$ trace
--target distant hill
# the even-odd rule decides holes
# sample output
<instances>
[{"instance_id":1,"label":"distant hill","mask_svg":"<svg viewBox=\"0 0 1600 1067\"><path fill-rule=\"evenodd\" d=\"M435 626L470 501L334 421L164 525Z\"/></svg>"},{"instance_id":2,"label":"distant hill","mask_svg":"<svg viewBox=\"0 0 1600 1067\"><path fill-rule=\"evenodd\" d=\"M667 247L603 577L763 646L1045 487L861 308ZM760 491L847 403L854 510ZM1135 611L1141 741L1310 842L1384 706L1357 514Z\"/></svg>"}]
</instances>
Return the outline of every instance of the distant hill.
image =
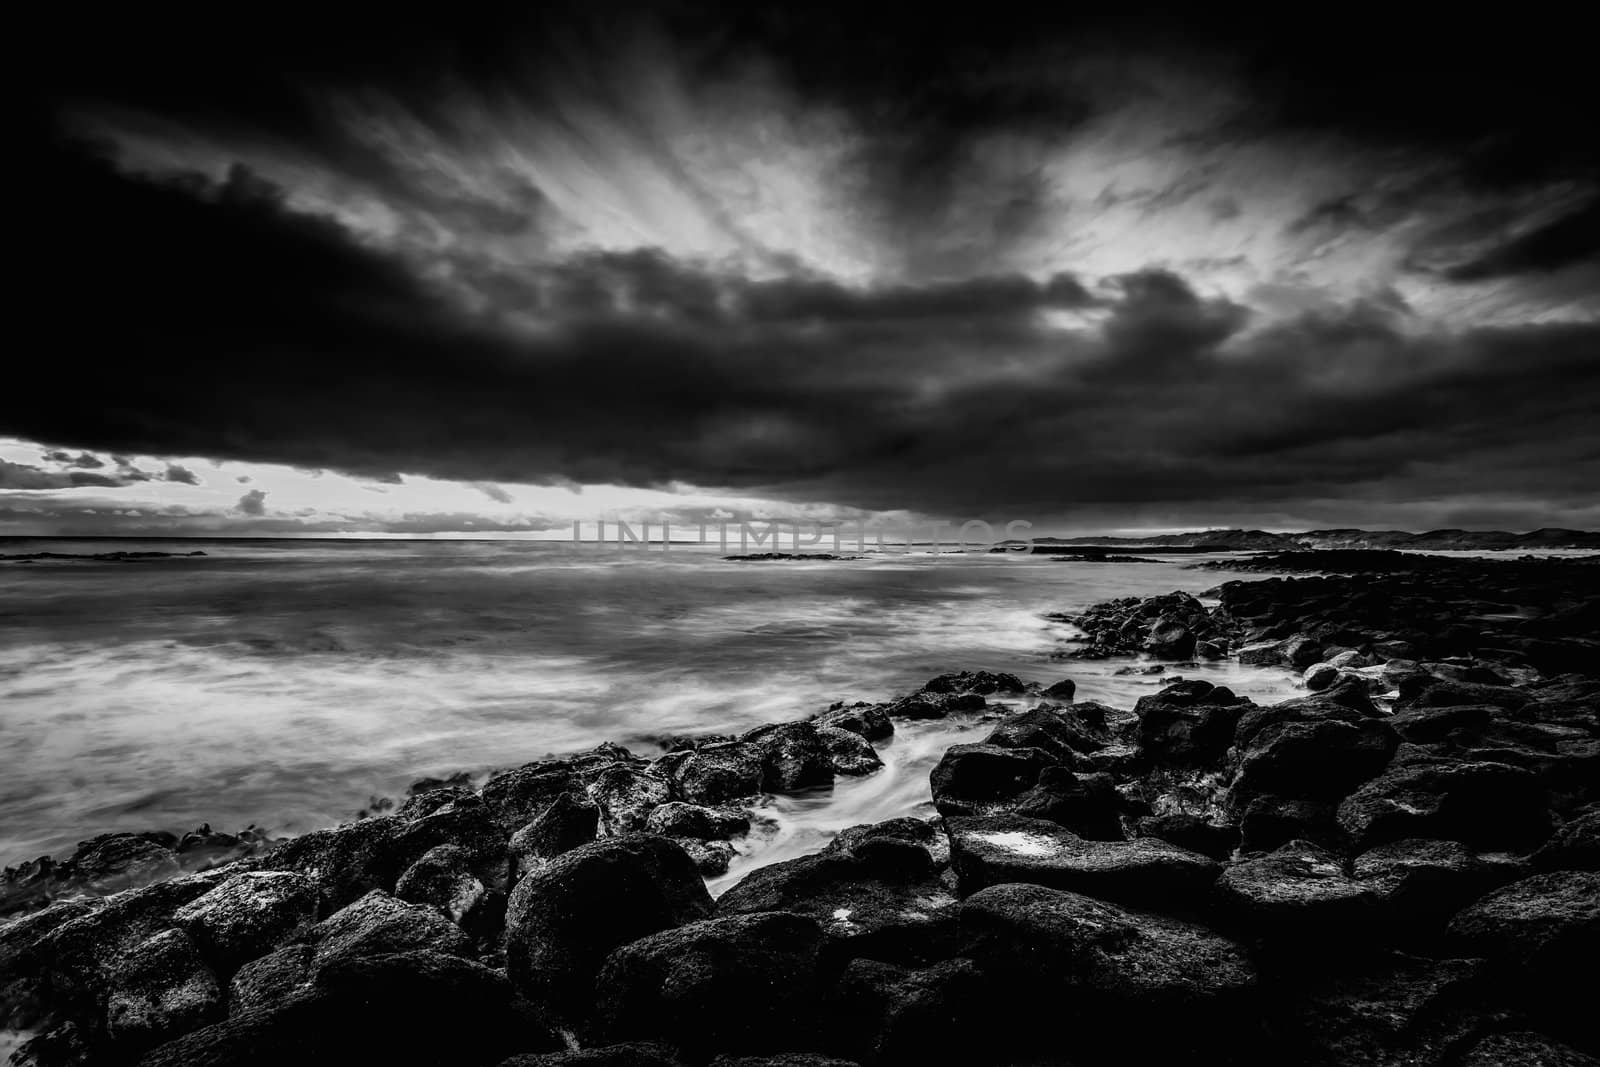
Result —
<instances>
[{"instance_id":1,"label":"distant hill","mask_svg":"<svg viewBox=\"0 0 1600 1067\"><path fill-rule=\"evenodd\" d=\"M1141 537L1111 537L1033 538L1036 549L1047 546L1159 549L1163 548L1193 551L1286 551L1312 549L1401 549L1439 551L1519 551L1545 549L1600 549L1600 531L1544 528L1525 533L1447 529L1416 533L1392 530L1371 531L1349 528L1317 530L1295 533L1276 533L1258 530L1223 529Z\"/></svg>"}]
</instances>

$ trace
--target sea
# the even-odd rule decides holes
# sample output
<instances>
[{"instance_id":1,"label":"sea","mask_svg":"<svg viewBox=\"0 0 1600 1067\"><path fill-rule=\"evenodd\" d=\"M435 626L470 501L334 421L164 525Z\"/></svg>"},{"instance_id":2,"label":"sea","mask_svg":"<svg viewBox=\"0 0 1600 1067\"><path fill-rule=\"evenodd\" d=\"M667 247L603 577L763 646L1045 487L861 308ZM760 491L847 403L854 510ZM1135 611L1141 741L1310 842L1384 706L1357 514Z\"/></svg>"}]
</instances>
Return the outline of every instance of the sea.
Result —
<instances>
[{"instance_id":1,"label":"sea","mask_svg":"<svg viewBox=\"0 0 1600 1067\"><path fill-rule=\"evenodd\" d=\"M69 560L0 563L0 864L70 852L81 839L111 831L261 828L280 836L338 824L404 794L414 780L466 772L480 781L494 771L612 741L653 757L669 736L736 733L759 724L808 717L839 701L888 701L947 671L987 668L1045 684L1070 676L1080 698L1126 707L1182 674L1228 685L1261 703L1294 696L1299 680L1287 671L1220 662L1144 675L1142 661L1062 659L1078 631L1051 616L1119 596L1205 591L1241 574L1188 568L1204 556L1156 557L1159 562L1060 562L1043 555L883 550L846 560L732 562L713 546L612 546L530 541L83 540L29 539L0 544L1 553L205 552L203 556L124 562ZM956 717L938 722L899 722L894 740L879 745L884 770L795 796L763 798L755 831L714 892L761 865L815 850L845 826L930 811L928 773L949 745L979 739L991 724Z\"/></svg>"}]
</instances>

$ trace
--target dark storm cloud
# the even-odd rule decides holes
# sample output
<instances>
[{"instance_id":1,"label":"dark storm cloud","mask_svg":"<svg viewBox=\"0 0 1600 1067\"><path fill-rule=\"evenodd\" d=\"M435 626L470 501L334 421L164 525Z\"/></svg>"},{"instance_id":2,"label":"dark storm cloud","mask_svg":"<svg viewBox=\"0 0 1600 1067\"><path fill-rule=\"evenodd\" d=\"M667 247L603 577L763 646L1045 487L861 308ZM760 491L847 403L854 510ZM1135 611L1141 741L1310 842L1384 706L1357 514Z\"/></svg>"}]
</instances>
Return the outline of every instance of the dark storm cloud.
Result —
<instances>
[{"instance_id":1,"label":"dark storm cloud","mask_svg":"<svg viewBox=\"0 0 1600 1067\"><path fill-rule=\"evenodd\" d=\"M1578 263L1600 259L1600 198L1531 231L1508 240L1474 260L1447 269L1443 274L1452 281L1473 282L1513 275L1547 273Z\"/></svg>"},{"instance_id":2,"label":"dark storm cloud","mask_svg":"<svg viewBox=\"0 0 1600 1067\"><path fill-rule=\"evenodd\" d=\"M263 515L265 511L265 499L267 495L265 491L257 489L246 492L239 499L235 509L241 514L258 517Z\"/></svg>"},{"instance_id":3,"label":"dark storm cloud","mask_svg":"<svg viewBox=\"0 0 1600 1067\"><path fill-rule=\"evenodd\" d=\"M1472 490L1537 498L1527 509L1560 509L1587 495L1598 449L1591 422L1600 327L1568 324L1433 333L1392 302L1372 301L1265 323L1238 302L1201 296L1178 274L1143 271L1088 289L1065 275L1047 283L996 277L942 286L854 289L808 278L756 282L655 256L595 256L526 277L505 277L492 310L471 312L328 220L291 213L273 191L243 172L223 184L131 182L81 159L57 171L74 205L33 261L55 298L27 308L43 334L94 363L69 392L45 387L25 365L0 401L0 430L75 448L276 462L384 477L400 471L478 482L561 481L724 486L849 505L943 513L1069 514L1164 505L1211 508L1358 495L1370 506ZM242 496L239 511L262 515L265 493ZM540 326L528 330L515 317L519 295Z\"/></svg>"},{"instance_id":4,"label":"dark storm cloud","mask_svg":"<svg viewBox=\"0 0 1600 1067\"><path fill-rule=\"evenodd\" d=\"M75 456L70 452L59 450L49 450L44 457L49 461L71 467L85 469L100 469L106 465L104 461L87 452L81 452Z\"/></svg>"},{"instance_id":5,"label":"dark storm cloud","mask_svg":"<svg viewBox=\"0 0 1600 1067\"><path fill-rule=\"evenodd\" d=\"M115 487L125 485L128 481L113 476L77 471L58 472L45 470L34 466L15 463L0 459L0 489L33 490L46 490L86 486Z\"/></svg>"},{"instance_id":6,"label":"dark storm cloud","mask_svg":"<svg viewBox=\"0 0 1600 1067\"><path fill-rule=\"evenodd\" d=\"M168 464L164 475L165 481L194 485L199 485L200 481L198 477L192 470L177 464Z\"/></svg>"}]
</instances>

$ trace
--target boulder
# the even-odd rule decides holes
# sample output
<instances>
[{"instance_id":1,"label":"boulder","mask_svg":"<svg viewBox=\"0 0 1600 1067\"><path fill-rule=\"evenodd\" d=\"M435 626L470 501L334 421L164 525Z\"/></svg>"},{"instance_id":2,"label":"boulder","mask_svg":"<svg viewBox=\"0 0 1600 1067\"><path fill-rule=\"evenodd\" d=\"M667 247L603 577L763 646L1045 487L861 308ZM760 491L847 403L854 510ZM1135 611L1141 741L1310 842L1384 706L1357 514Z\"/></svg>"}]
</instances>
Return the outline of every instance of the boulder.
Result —
<instances>
[{"instance_id":1,"label":"boulder","mask_svg":"<svg viewBox=\"0 0 1600 1067\"><path fill-rule=\"evenodd\" d=\"M841 830L826 846L824 852L854 851L867 841L886 838L913 843L926 850L935 869L948 867L950 854L948 837L939 822L912 817L900 817L871 824L858 824Z\"/></svg>"},{"instance_id":2,"label":"boulder","mask_svg":"<svg viewBox=\"0 0 1600 1067\"><path fill-rule=\"evenodd\" d=\"M1039 705L1032 709L1014 714L1002 720L984 740L984 744L1013 749L1034 748L1046 753L1054 762L1071 765L1078 754L1092 752L1105 747L1110 740L1109 732L1102 728L1097 729L1082 720L1068 708L1055 708L1048 705Z\"/></svg>"},{"instance_id":3,"label":"boulder","mask_svg":"<svg viewBox=\"0 0 1600 1067\"><path fill-rule=\"evenodd\" d=\"M1381 720L1364 719L1355 724L1329 719L1306 722L1280 722L1259 730L1240 753L1238 770L1231 787L1234 805L1243 807L1241 801L1254 796L1275 795L1337 801L1384 769L1398 744L1398 736Z\"/></svg>"},{"instance_id":4,"label":"boulder","mask_svg":"<svg viewBox=\"0 0 1600 1067\"><path fill-rule=\"evenodd\" d=\"M586 794L562 793L553 800L539 816L511 836L508 848L513 883L531 870L564 853L595 840L598 836L600 809Z\"/></svg>"},{"instance_id":5,"label":"boulder","mask_svg":"<svg viewBox=\"0 0 1600 1067\"><path fill-rule=\"evenodd\" d=\"M176 876L182 870L178 858L173 849L150 840L144 835L119 833L102 835L80 845L69 861L75 882L96 893L107 894L130 888L135 888ZM173 843L169 834L167 841Z\"/></svg>"},{"instance_id":6,"label":"boulder","mask_svg":"<svg viewBox=\"0 0 1600 1067\"><path fill-rule=\"evenodd\" d=\"M882 768L882 760L869 742L856 733L830 727L817 727L816 732L835 774L850 776L860 776L872 773Z\"/></svg>"},{"instance_id":7,"label":"boulder","mask_svg":"<svg viewBox=\"0 0 1600 1067\"><path fill-rule=\"evenodd\" d=\"M1177 846L1219 861L1226 861L1240 845L1240 830L1235 826L1215 823L1201 816L1191 814L1173 813L1139 818L1135 826L1137 836L1157 838Z\"/></svg>"},{"instance_id":8,"label":"boulder","mask_svg":"<svg viewBox=\"0 0 1600 1067\"><path fill-rule=\"evenodd\" d=\"M1568 870L1600 871L1600 811L1592 811L1563 824L1556 832L1531 858L1532 865L1539 871Z\"/></svg>"},{"instance_id":9,"label":"boulder","mask_svg":"<svg viewBox=\"0 0 1600 1067\"><path fill-rule=\"evenodd\" d=\"M1350 877L1341 858L1307 841L1293 841L1270 853L1230 865L1216 881L1216 895L1221 911L1245 931L1291 949L1307 941L1338 947L1371 941L1381 934L1380 895L1375 887Z\"/></svg>"},{"instance_id":10,"label":"boulder","mask_svg":"<svg viewBox=\"0 0 1600 1067\"><path fill-rule=\"evenodd\" d=\"M835 1021L842 1047L863 1064L966 1063L992 1062L1005 1051L1002 1035L994 1028L982 1025L990 999L982 973L970 959L951 959L920 970L874 959L858 959L849 963L829 999L828 1016Z\"/></svg>"},{"instance_id":11,"label":"boulder","mask_svg":"<svg viewBox=\"0 0 1600 1067\"><path fill-rule=\"evenodd\" d=\"M949 747L930 775L930 786L936 808L944 816L985 814L1010 810L1013 802L1035 784L1042 769L1057 762L1038 748L1007 748L991 744L959 744Z\"/></svg>"},{"instance_id":12,"label":"boulder","mask_svg":"<svg viewBox=\"0 0 1600 1067\"><path fill-rule=\"evenodd\" d=\"M605 1040L659 1038L699 1056L714 1052L780 1051L802 1046L813 1030L820 996L818 963L824 935L813 920L784 912L715 917L657 933L617 948L605 962L596 981L595 1030Z\"/></svg>"},{"instance_id":13,"label":"boulder","mask_svg":"<svg viewBox=\"0 0 1600 1067\"><path fill-rule=\"evenodd\" d=\"M1233 741L1234 730L1239 718L1253 705L1224 687L1217 687L1202 681L1180 681L1151 696L1140 698L1133 709L1138 717L1137 738L1140 749L1147 758L1160 764L1193 766L1219 763Z\"/></svg>"},{"instance_id":14,"label":"boulder","mask_svg":"<svg viewBox=\"0 0 1600 1067\"><path fill-rule=\"evenodd\" d=\"M753 871L718 898L718 914L745 914L784 911L813 918L826 936L829 959L847 959L859 956L913 963L942 959L954 952L956 898L938 881L931 859L920 845L900 838L866 838L856 850L826 852L771 864Z\"/></svg>"},{"instance_id":15,"label":"boulder","mask_svg":"<svg viewBox=\"0 0 1600 1067\"><path fill-rule=\"evenodd\" d=\"M142 1067L321 1067L344 1067L350 1063L449 1064L461 1067L493 1067L518 1051L552 1051L563 1047L559 1037L516 1010L506 978L485 966L450 955L421 950L403 953L345 958L323 969L309 986L270 1006L233 1015L160 1046L140 1061Z\"/></svg>"},{"instance_id":16,"label":"boulder","mask_svg":"<svg viewBox=\"0 0 1600 1067\"><path fill-rule=\"evenodd\" d=\"M538 818L560 795L582 791L582 784L568 763L561 761L542 761L529 764L494 776L482 787L481 797L505 833L510 834Z\"/></svg>"},{"instance_id":17,"label":"boulder","mask_svg":"<svg viewBox=\"0 0 1600 1067\"><path fill-rule=\"evenodd\" d=\"M650 814L656 807L673 799L672 786L664 779L632 765L619 763L600 771L587 781L587 794L599 809L603 833L614 836L643 830Z\"/></svg>"},{"instance_id":18,"label":"boulder","mask_svg":"<svg viewBox=\"0 0 1600 1067\"><path fill-rule=\"evenodd\" d=\"M1463 951L1495 959L1511 961L1531 971L1542 971L1553 977L1577 973L1590 964L1600 950L1600 873L1583 871L1560 871L1536 875L1492 891L1458 913L1449 924L1449 935Z\"/></svg>"},{"instance_id":19,"label":"boulder","mask_svg":"<svg viewBox=\"0 0 1600 1067\"><path fill-rule=\"evenodd\" d=\"M473 874L471 858L463 849L453 845L440 845L428 851L406 870L397 881L394 894L399 900L432 907L458 926L462 924L467 914L484 899L487 887Z\"/></svg>"},{"instance_id":20,"label":"boulder","mask_svg":"<svg viewBox=\"0 0 1600 1067\"><path fill-rule=\"evenodd\" d=\"M1491 1034L1466 1050L1456 1062L1457 1067L1504 1067L1513 1063L1525 1067L1600 1067L1600 1060L1543 1034L1524 1030Z\"/></svg>"},{"instance_id":21,"label":"boulder","mask_svg":"<svg viewBox=\"0 0 1600 1067\"><path fill-rule=\"evenodd\" d=\"M685 1067L674 1050L663 1044L652 1042L625 1042L616 1044L564 1051L518 1055L504 1061L498 1067Z\"/></svg>"},{"instance_id":22,"label":"boulder","mask_svg":"<svg viewBox=\"0 0 1600 1067\"><path fill-rule=\"evenodd\" d=\"M818 715L813 721L819 728L833 728L845 730L858 735L869 741L886 740L894 735L893 722L882 705L860 703L852 705L838 705Z\"/></svg>"},{"instance_id":23,"label":"boulder","mask_svg":"<svg viewBox=\"0 0 1600 1067\"><path fill-rule=\"evenodd\" d=\"M1069 702L1073 700L1076 690L1076 683L1070 678L1064 678L1044 688L1041 693L1042 697L1051 700Z\"/></svg>"},{"instance_id":24,"label":"boulder","mask_svg":"<svg viewBox=\"0 0 1600 1067\"><path fill-rule=\"evenodd\" d=\"M1240 818L1240 850L1245 853L1270 852L1293 840L1307 840L1334 852L1344 851L1344 837L1337 821L1335 804L1324 801L1269 795L1251 798Z\"/></svg>"},{"instance_id":25,"label":"boulder","mask_svg":"<svg viewBox=\"0 0 1600 1067\"><path fill-rule=\"evenodd\" d=\"M1375 847L1357 856L1353 865L1353 877L1377 891L1387 918L1403 938L1428 937L1442 929L1445 920L1463 906L1493 888L1527 873L1523 864L1502 860L1489 862L1457 842L1422 839L1407 839Z\"/></svg>"},{"instance_id":26,"label":"boulder","mask_svg":"<svg viewBox=\"0 0 1600 1067\"><path fill-rule=\"evenodd\" d=\"M1483 998L1481 960L1439 959L1390 952L1353 973L1337 967L1319 974L1312 967L1307 981L1280 990L1274 1013L1280 1020L1275 1062L1301 1064L1313 1067L1432 1065L1452 1063L1451 1052L1494 1019Z\"/></svg>"},{"instance_id":27,"label":"boulder","mask_svg":"<svg viewBox=\"0 0 1600 1067\"><path fill-rule=\"evenodd\" d=\"M140 943L119 960L105 992L107 1037L124 1053L145 1050L220 1017L225 1013L223 993L215 975L206 967L192 940L182 930L168 929Z\"/></svg>"},{"instance_id":28,"label":"boulder","mask_svg":"<svg viewBox=\"0 0 1600 1067\"><path fill-rule=\"evenodd\" d=\"M754 729L743 735L740 742L757 748L762 762L762 789L774 792L787 792L831 783L835 774L829 751L814 724L807 721L765 725Z\"/></svg>"},{"instance_id":29,"label":"boulder","mask_svg":"<svg viewBox=\"0 0 1600 1067\"><path fill-rule=\"evenodd\" d=\"M1113 842L1087 840L1053 823L1014 816L947 818L946 825L951 840L952 862L961 895L966 897L988 886L1020 882L1066 889L1103 899L1166 908L1182 909L1204 894L1221 870L1216 861L1153 837Z\"/></svg>"},{"instance_id":30,"label":"boulder","mask_svg":"<svg viewBox=\"0 0 1600 1067\"><path fill-rule=\"evenodd\" d=\"M602 840L567 852L521 880L511 895L506 918L505 941L507 972L518 991L536 1001L546 1001L565 1009L581 1009L588 1003L594 974L613 949L645 936L706 917L714 909L700 873L683 849L665 838L642 834Z\"/></svg>"},{"instance_id":31,"label":"boulder","mask_svg":"<svg viewBox=\"0 0 1600 1067\"><path fill-rule=\"evenodd\" d=\"M1022 693L1028 688L1016 675L1005 672L993 672L985 670L945 673L932 679L923 686L922 693L949 695L973 694L987 696L999 693Z\"/></svg>"},{"instance_id":32,"label":"boulder","mask_svg":"<svg viewBox=\"0 0 1600 1067\"><path fill-rule=\"evenodd\" d=\"M1011 806L1012 812L1020 816L1052 821L1083 837L1095 840L1119 841L1124 839L1120 818L1121 799L1110 774L1076 774L1064 766L1043 768L1034 786L1017 798Z\"/></svg>"},{"instance_id":33,"label":"boulder","mask_svg":"<svg viewBox=\"0 0 1600 1067\"><path fill-rule=\"evenodd\" d=\"M1457 840L1477 848L1532 848L1550 837L1552 826L1543 787L1535 774L1503 763L1424 758L1403 761L1397 758L1384 773L1362 785L1339 804L1338 822L1360 850L1403 838L1424 837Z\"/></svg>"},{"instance_id":34,"label":"boulder","mask_svg":"<svg viewBox=\"0 0 1600 1067\"><path fill-rule=\"evenodd\" d=\"M670 840L684 850L704 877L711 878L726 873L738 851L731 842L716 840L707 840L690 837L671 837Z\"/></svg>"},{"instance_id":35,"label":"boulder","mask_svg":"<svg viewBox=\"0 0 1600 1067\"><path fill-rule=\"evenodd\" d=\"M240 965L265 954L296 931L316 920L319 896L314 882L301 874L285 871L248 871L236 875L174 912L173 921L186 930L210 965L224 978L232 974Z\"/></svg>"},{"instance_id":36,"label":"boulder","mask_svg":"<svg viewBox=\"0 0 1600 1067\"><path fill-rule=\"evenodd\" d=\"M366 955L385 955L426 949L431 951L465 956L470 950L470 943L464 933L432 907L403 902L380 890L376 890L327 917L307 932L306 940L316 948L312 968L319 969L335 961Z\"/></svg>"},{"instance_id":37,"label":"boulder","mask_svg":"<svg viewBox=\"0 0 1600 1067\"><path fill-rule=\"evenodd\" d=\"M1313 692L1324 690L1332 686L1341 677L1339 667L1331 663L1324 662L1312 665L1306 669L1303 675L1303 682L1306 688Z\"/></svg>"},{"instance_id":38,"label":"boulder","mask_svg":"<svg viewBox=\"0 0 1600 1067\"><path fill-rule=\"evenodd\" d=\"M669 837L708 840L728 839L748 833L750 826L749 816L736 809L711 807L676 801L660 805L651 814L646 826L647 832Z\"/></svg>"},{"instance_id":39,"label":"boulder","mask_svg":"<svg viewBox=\"0 0 1600 1067\"><path fill-rule=\"evenodd\" d=\"M1121 907L1077 893L1037 885L1003 884L984 889L963 901L960 913L962 952L1004 989L1012 1005L1050 1012L1051 1023L1037 1037L1059 1050L1063 1028L1070 1027L1073 1051L1115 1056L1125 1062L1150 1062L1152 1056L1184 1050L1208 1063L1239 1033L1241 1016L1248 1011L1258 977L1241 946L1197 924Z\"/></svg>"},{"instance_id":40,"label":"boulder","mask_svg":"<svg viewBox=\"0 0 1600 1067\"><path fill-rule=\"evenodd\" d=\"M228 998L230 1014L238 1014L269 1007L280 1002L309 985L312 977L312 962L316 951L309 945L296 943L286 945L239 968L229 983Z\"/></svg>"},{"instance_id":41,"label":"boulder","mask_svg":"<svg viewBox=\"0 0 1600 1067\"><path fill-rule=\"evenodd\" d=\"M762 749L752 744L739 741L704 745L694 750L670 768L671 778L681 799L694 804L711 805L760 794L765 778L765 763Z\"/></svg>"}]
</instances>

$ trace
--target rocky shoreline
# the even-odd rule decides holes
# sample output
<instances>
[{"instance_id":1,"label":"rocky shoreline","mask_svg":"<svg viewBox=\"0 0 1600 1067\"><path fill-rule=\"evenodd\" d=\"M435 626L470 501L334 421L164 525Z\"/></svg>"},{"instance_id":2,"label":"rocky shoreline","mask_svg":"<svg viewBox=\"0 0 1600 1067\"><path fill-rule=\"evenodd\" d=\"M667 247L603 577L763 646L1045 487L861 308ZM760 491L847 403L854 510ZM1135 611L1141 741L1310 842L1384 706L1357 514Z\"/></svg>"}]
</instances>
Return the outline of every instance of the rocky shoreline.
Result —
<instances>
[{"instance_id":1,"label":"rocky shoreline","mask_svg":"<svg viewBox=\"0 0 1600 1067\"><path fill-rule=\"evenodd\" d=\"M1301 672L1307 694L1267 707L1203 681L1178 679L1126 710L1078 699L1070 679L1044 688L986 670L942 675L894 702L835 705L809 720L763 726L738 737L675 739L653 760L614 745L500 772L477 788L463 779L421 782L395 809L281 842L262 834L104 835L59 863L42 860L5 872L0 912L0 1024L37 1033L13 1061L24 1064L485 1064L1086 1064L1140 1062L1477 1065L1595 1063L1600 1034L1590 1006L1600 930L1600 566L1571 560L1421 563L1326 558L1262 563L1263 569L1334 571L1314 577L1227 582L1209 594L1120 599L1065 617L1083 632L1062 659L1142 655L1180 672L1190 660L1227 657ZM751 799L874 773L897 721L951 717L994 720L983 742L951 746L930 776L935 819L901 818L845 830L822 852L756 869L713 901L703 878L724 870L751 822Z\"/></svg>"}]
</instances>

